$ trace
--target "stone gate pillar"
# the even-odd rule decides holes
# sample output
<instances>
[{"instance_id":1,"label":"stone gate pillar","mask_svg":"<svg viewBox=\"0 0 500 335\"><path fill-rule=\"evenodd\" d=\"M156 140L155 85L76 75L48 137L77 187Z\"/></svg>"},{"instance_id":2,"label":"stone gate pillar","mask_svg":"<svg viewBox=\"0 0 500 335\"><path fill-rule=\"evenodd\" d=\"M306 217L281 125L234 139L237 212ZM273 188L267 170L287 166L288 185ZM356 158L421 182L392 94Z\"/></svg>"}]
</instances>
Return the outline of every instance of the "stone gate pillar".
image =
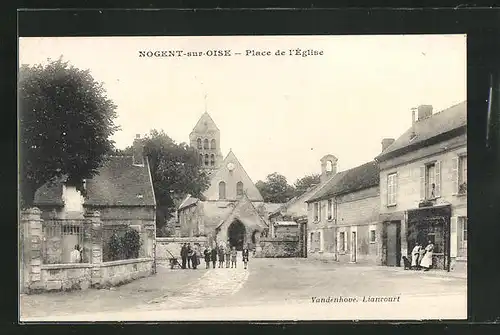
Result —
<instances>
[{"instance_id":1,"label":"stone gate pillar","mask_svg":"<svg viewBox=\"0 0 500 335\"><path fill-rule=\"evenodd\" d=\"M42 248L41 243L43 236L41 212L38 208L31 208L21 212L21 218L20 223L25 230L24 231L23 251L24 255L23 260L25 264L22 264L21 271L24 271L23 276L23 292L36 290L42 288L41 275L41 263L42 265L41 254Z\"/></svg>"},{"instance_id":2,"label":"stone gate pillar","mask_svg":"<svg viewBox=\"0 0 500 335\"><path fill-rule=\"evenodd\" d=\"M99 286L101 279L101 271L100 267L102 262L103 241L102 240L102 223L100 219L100 215L99 211L89 211L84 214L86 227L90 232L90 251L89 260L92 265L91 280L91 286L94 287Z\"/></svg>"}]
</instances>

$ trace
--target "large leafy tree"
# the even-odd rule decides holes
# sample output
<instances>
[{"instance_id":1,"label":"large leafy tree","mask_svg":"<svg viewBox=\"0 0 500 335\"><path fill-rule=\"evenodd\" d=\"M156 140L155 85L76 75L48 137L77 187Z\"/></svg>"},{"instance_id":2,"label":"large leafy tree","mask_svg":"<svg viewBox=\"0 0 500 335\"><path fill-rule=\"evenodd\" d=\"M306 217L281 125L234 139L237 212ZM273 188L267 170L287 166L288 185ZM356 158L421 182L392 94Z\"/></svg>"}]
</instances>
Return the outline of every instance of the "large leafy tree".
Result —
<instances>
[{"instance_id":1,"label":"large leafy tree","mask_svg":"<svg viewBox=\"0 0 500 335\"><path fill-rule=\"evenodd\" d=\"M32 207L36 190L45 183L63 175L67 175L69 183L79 186L82 180L95 174L104 157L113 147L113 141L109 138L118 128L114 123L116 106L107 96L103 85L94 79L89 70L81 70L64 61L60 58L45 65L22 65L19 70L18 92L19 96L19 123L20 187L21 207Z\"/></svg>"},{"instance_id":2,"label":"large leafy tree","mask_svg":"<svg viewBox=\"0 0 500 335\"><path fill-rule=\"evenodd\" d=\"M200 167L196 150L184 143L178 144L162 131L153 129L144 139L144 152L149 161L157 205L157 227L161 229L171 217L182 199L188 194L190 194L195 197L202 198L202 193L209 187L209 177ZM131 154L133 149L129 147L122 151L121 154Z\"/></svg>"},{"instance_id":3,"label":"large leafy tree","mask_svg":"<svg viewBox=\"0 0 500 335\"><path fill-rule=\"evenodd\" d=\"M293 197L294 188L288 184L286 177L276 172L268 175L265 181L259 180L256 185L264 199L264 201L274 203L284 203Z\"/></svg>"},{"instance_id":4,"label":"large leafy tree","mask_svg":"<svg viewBox=\"0 0 500 335\"><path fill-rule=\"evenodd\" d=\"M294 191L294 196L299 196L306 192L309 188L320 183L320 175L318 174L313 174L311 175L307 175L299 179L298 178L294 184L295 193Z\"/></svg>"}]
</instances>

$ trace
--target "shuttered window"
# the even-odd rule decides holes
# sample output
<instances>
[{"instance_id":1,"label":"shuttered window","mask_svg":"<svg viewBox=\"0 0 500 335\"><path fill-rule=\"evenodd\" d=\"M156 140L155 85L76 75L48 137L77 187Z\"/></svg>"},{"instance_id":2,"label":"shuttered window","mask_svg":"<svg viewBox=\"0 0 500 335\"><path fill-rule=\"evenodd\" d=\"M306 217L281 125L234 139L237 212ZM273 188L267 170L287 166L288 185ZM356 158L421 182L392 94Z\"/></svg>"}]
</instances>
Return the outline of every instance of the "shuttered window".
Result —
<instances>
[{"instance_id":1,"label":"shuttered window","mask_svg":"<svg viewBox=\"0 0 500 335\"><path fill-rule=\"evenodd\" d=\"M392 173L387 176L387 206L396 205L397 191L397 175L396 173Z\"/></svg>"},{"instance_id":2,"label":"shuttered window","mask_svg":"<svg viewBox=\"0 0 500 335\"><path fill-rule=\"evenodd\" d=\"M434 199L441 196L441 164L440 161L438 161L420 167L420 200L429 199Z\"/></svg>"}]
</instances>

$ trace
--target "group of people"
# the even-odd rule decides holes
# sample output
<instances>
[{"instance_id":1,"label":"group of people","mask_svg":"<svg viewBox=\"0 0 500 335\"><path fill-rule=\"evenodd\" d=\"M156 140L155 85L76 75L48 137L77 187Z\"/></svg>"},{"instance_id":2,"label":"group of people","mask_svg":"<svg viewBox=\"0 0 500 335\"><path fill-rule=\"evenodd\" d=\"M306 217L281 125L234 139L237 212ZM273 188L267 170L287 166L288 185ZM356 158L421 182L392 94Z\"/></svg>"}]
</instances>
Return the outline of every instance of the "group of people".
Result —
<instances>
[{"instance_id":1,"label":"group of people","mask_svg":"<svg viewBox=\"0 0 500 335\"><path fill-rule=\"evenodd\" d=\"M432 266L433 261L432 259L433 255L434 245L430 240L427 245L424 249L419 242L417 242L411 253L411 268L416 269L424 269L424 271L428 271Z\"/></svg>"},{"instance_id":2,"label":"group of people","mask_svg":"<svg viewBox=\"0 0 500 335\"><path fill-rule=\"evenodd\" d=\"M224 262L226 268L237 268L237 257L238 253L235 247L229 248L225 248L222 245L218 246L217 245L213 248L206 246L203 252L203 256L206 264L206 269L210 269L210 263L212 263L213 268L216 268L218 262L218 268L224 268ZM198 247L191 247L190 243L186 243L182 245L180 253L182 262L181 266L183 269L190 268L196 269L200 263L201 253ZM248 247L245 247L242 252L242 260L244 264L244 269L247 269L249 258L249 251Z\"/></svg>"}]
</instances>

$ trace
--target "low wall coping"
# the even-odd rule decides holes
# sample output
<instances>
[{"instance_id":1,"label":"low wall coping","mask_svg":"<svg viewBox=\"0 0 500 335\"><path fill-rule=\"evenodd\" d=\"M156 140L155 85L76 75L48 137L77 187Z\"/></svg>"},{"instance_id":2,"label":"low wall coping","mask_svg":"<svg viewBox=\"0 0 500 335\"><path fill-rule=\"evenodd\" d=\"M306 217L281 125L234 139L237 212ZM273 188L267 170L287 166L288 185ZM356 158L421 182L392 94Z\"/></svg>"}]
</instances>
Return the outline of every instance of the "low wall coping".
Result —
<instances>
[{"instance_id":1,"label":"low wall coping","mask_svg":"<svg viewBox=\"0 0 500 335\"><path fill-rule=\"evenodd\" d=\"M60 264L41 264L41 269L49 270L52 269L66 269L85 268L91 268L93 265L89 263L64 263Z\"/></svg>"},{"instance_id":2,"label":"low wall coping","mask_svg":"<svg viewBox=\"0 0 500 335\"><path fill-rule=\"evenodd\" d=\"M296 236L292 236L288 237L284 237L268 238L261 238L260 241L263 242L295 242L299 241L299 238Z\"/></svg>"},{"instance_id":3,"label":"low wall coping","mask_svg":"<svg viewBox=\"0 0 500 335\"><path fill-rule=\"evenodd\" d=\"M207 237L156 237L156 242L187 242L185 243L190 242L196 241L194 242L202 241L204 241L203 242L207 240Z\"/></svg>"},{"instance_id":4,"label":"low wall coping","mask_svg":"<svg viewBox=\"0 0 500 335\"><path fill-rule=\"evenodd\" d=\"M113 261L105 262L104 262L98 265L101 267L107 267L119 265L124 265L128 264L141 263L153 261L153 258L137 258L135 259L129 259Z\"/></svg>"}]
</instances>

